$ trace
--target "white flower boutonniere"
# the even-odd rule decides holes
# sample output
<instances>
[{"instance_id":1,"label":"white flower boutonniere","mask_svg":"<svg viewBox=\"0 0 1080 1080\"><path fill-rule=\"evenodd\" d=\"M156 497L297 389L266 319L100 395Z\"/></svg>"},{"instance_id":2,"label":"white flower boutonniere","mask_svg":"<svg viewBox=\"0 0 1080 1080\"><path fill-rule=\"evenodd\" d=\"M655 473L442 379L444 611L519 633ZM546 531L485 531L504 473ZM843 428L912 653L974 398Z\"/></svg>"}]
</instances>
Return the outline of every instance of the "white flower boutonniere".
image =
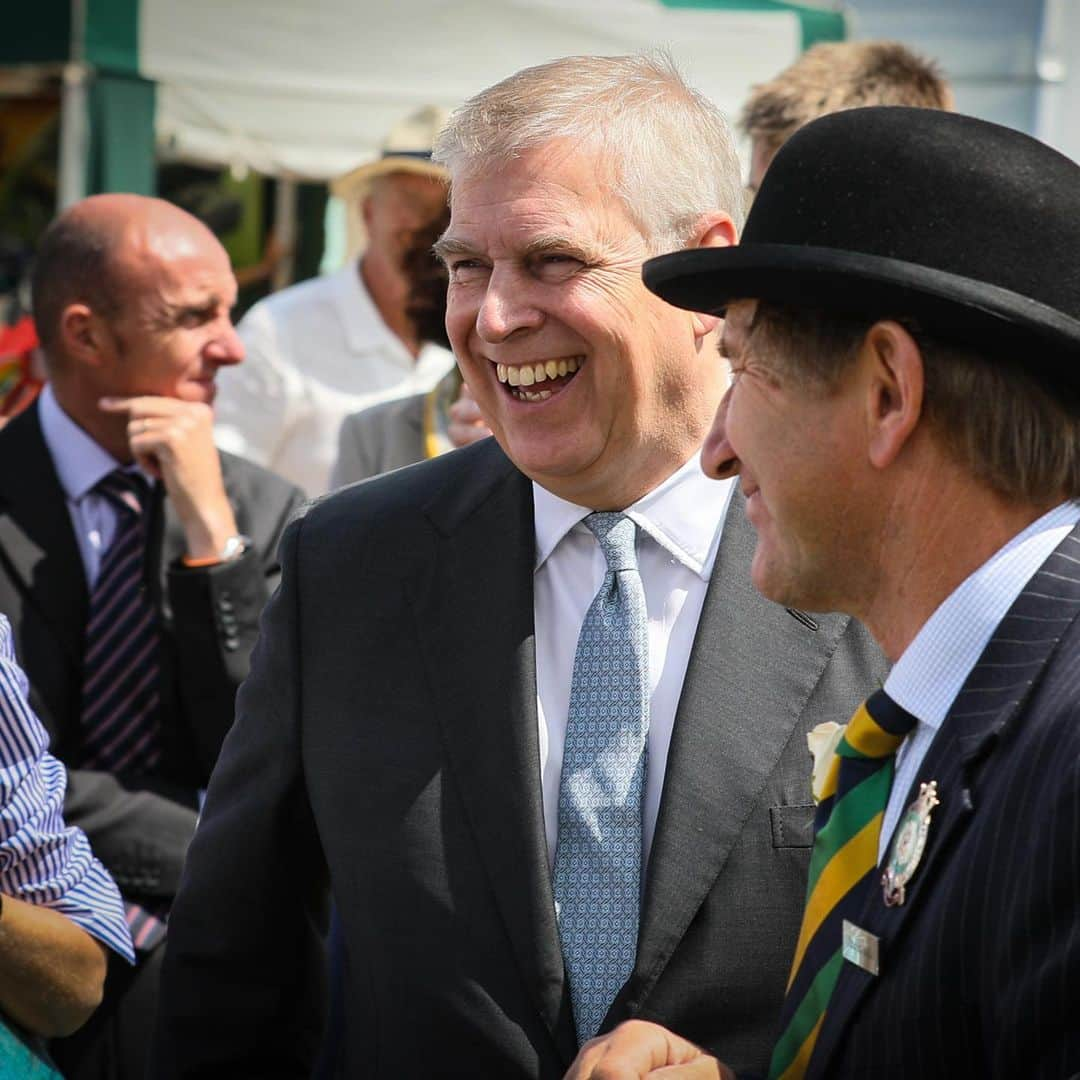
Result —
<instances>
[{"instance_id":1,"label":"white flower boutonniere","mask_svg":"<svg viewBox=\"0 0 1080 1080\"><path fill-rule=\"evenodd\" d=\"M836 749L845 732L846 726L830 721L816 725L807 735L807 743L813 762L811 784L812 796L815 804L821 801L822 793Z\"/></svg>"}]
</instances>

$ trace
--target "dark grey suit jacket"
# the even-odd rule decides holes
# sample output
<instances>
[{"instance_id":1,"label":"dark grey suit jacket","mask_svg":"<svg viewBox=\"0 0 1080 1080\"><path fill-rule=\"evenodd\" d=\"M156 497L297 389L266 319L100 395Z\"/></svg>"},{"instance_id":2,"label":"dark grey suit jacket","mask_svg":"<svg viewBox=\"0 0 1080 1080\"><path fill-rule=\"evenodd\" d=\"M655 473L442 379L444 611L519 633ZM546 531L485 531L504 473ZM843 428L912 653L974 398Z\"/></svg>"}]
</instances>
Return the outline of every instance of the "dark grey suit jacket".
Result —
<instances>
[{"instance_id":1,"label":"dark grey suit jacket","mask_svg":"<svg viewBox=\"0 0 1080 1080\"><path fill-rule=\"evenodd\" d=\"M378 404L348 416L343 421L339 436L338 458L331 473L331 487L335 488L368 478L424 460L426 456L424 441L423 416L427 394L416 394Z\"/></svg>"},{"instance_id":2,"label":"dark grey suit jacket","mask_svg":"<svg viewBox=\"0 0 1080 1080\"><path fill-rule=\"evenodd\" d=\"M239 693L237 722L225 743L170 923L153 1076L305 1076L321 1029L317 922L329 871L346 949L347 1076L559 1078L577 1052L553 904L540 786L532 591L535 545L531 486L490 439L452 454L347 489L323 500L289 530L282 548L283 585L267 609L250 676ZM737 498L729 514L677 715L648 873L636 968L607 1016L608 1026L633 1015L659 1020L739 1064L761 1066L769 1051L803 903L811 830L807 728L824 719L845 717L883 675L884 663L862 629L843 617L815 617L814 630L753 592L748 576L753 539Z\"/></svg>"},{"instance_id":3,"label":"dark grey suit jacket","mask_svg":"<svg viewBox=\"0 0 1080 1080\"><path fill-rule=\"evenodd\" d=\"M1033 577L996 631L951 707L906 798L913 801L921 783L937 779L940 804L932 813L926 849L901 906L886 908L880 888L872 891L854 922L880 938L880 973L877 977L844 963L807 1076L811 1078L1023 1078L1058 1080L1080 1076L1080 688L1080 526Z\"/></svg>"},{"instance_id":4,"label":"dark grey suit jacket","mask_svg":"<svg viewBox=\"0 0 1080 1080\"><path fill-rule=\"evenodd\" d=\"M223 453L221 467L240 530L254 540L251 549L235 562L207 569L186 569L178 562L185 549L183 531L159 485L153 512L147 564L147 585L160 607L164 632L161 717L165 755L157 776L138 778L138 790L129 790L107 773L72 768L65 808L66 820L83 828L126 896L169 899L174 895L195 821L194 790L205 785L233 716L235 690L247 673L259 615L278 578L277 547L286 523L303 502L300 491L262 468ZM71 767L79 762L81 667L88 596L84 571L65 498L43 438L36 405L0 431L0 607L12 622L18 658L31 683L31 702L50 734L52 751Z\"/></svg>"}]
</instances>

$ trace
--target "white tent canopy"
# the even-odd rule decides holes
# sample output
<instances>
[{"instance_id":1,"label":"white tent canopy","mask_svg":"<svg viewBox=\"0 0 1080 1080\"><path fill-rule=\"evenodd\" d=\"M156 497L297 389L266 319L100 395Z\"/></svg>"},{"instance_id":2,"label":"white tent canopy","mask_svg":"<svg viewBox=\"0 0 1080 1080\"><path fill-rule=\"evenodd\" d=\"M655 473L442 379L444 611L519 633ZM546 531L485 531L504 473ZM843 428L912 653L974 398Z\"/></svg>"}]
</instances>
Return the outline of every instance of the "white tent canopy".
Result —
<instances>
[{"instance_id":1,"label":"white tent canopy","mask_svg":"<svg viewBox=\"0 0 1080 1080\"><path fill-rule=\"evenodd\" d=\"M327 0L297 4L296 0L139 0L138 66L142 75L158 82L157 133L162 150L178 157L271 174L310 179L330 179L375 156L387 129L417 106L430 103L452 108L470 95L518 69L571 53L618 54L660 48L668 50L691 82L733 117L751 85L768 78L794 59L801 47L801 23L796 13L663 7L657 0Z\"/></svg>"}]
</instances>

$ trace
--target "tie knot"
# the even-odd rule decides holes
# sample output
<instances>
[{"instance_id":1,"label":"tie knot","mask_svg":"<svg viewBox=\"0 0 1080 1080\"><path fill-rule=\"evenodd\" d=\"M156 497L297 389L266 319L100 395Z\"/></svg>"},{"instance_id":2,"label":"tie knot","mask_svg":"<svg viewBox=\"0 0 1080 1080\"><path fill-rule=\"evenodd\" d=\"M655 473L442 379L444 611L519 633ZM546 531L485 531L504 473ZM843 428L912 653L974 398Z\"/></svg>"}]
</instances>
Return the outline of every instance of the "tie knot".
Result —
<instances>
[{"instance_id":1,"label":"tie knot","mask_svg":"<svg viewBox=\"0 0 1080 1080\"><path fill-rule=\"evenodd\" d=\"M878 690L868 698L856 712L847 727L837 753L846 757L881 758L892 755L915 725L916 717L902 708L887 695L884 690Z\"/></svg>"},{"instance_id":2,"label":"tie knot","mask_svg":"<svg viewBox=\"0 0 1080 1080\"><path fill-rule=\"evenodd\" d=\"M605 556L609 571L615 573L625 570L638 570L636 551L636 526L632 520L620 512L593 512L585 518L585 524L595 536Z\"/></svg>"},{"instance_id":3,"label":"tie knot","mask_svg":"<svg viewBox=\"0 0 1080 1080\"><path fill-rule=\"evenodd\" d=\"M140 473L121 469L116 469L106 475L95 485L94 490L108 498L119 510L138 516L144 511L150 487Z\"/></svg>"}]
</instances>

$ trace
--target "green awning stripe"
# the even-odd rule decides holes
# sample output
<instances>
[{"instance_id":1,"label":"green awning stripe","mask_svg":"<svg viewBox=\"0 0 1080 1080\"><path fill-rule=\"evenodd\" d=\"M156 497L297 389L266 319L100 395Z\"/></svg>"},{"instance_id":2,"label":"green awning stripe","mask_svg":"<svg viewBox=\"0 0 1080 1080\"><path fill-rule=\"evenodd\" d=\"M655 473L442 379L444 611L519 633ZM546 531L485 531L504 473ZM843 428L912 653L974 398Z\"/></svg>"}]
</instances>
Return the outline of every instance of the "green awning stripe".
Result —
<instances>
[{"instance_id":1,"label":"green awning stripe","mask_svg":"<svg viewBox=\"0 0 1080 1080\"><path fill-rule=\"evenodd\" d=\"M99 69L116 74L139 75L138 41L140 0L86 0L85 59Z\"/></svg>"},{"instance_id":2,"label":"green awning stripe","mask_svg":"<svg viewBox=\"0 0 1080 1080\"><path fill-rule=\"evenodd\" d=\"M844 13L827 11L797 3L784 2L780 0L659 0L664 6L682 8L769 12L792 12L799 17L802 34L802 46L804 50L820 41L842 41L848 36Z\"/></svg>"}]
</instances>

